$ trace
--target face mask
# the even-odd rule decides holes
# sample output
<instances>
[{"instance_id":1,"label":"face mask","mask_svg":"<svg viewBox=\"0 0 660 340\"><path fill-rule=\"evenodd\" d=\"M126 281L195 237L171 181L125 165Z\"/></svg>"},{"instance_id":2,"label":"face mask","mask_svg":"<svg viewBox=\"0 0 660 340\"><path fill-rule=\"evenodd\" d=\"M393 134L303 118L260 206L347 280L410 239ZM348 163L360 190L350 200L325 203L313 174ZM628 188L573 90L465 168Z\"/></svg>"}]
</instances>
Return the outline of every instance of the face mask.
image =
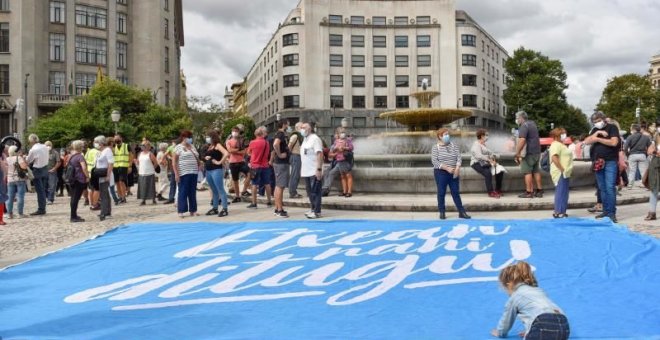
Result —
<instances>
[{"instance_id":1,"label":"face mask","mask_svg":"<svg viewBox=\"0 0 660 340\"><path fill-rule=\"evenodd\" d=\"M522 123L523 122L519 119L518 120L517 118L516 123L519 127Z\"/></svg>"},{"instance_id":2,"label":"face mask","mask_svg":"<svg viewBox=\"0 0 660 340\"><path fill-rule=\"evenodd\" d=\"M52 150L52 147L51 146L47 146L47 150L50 151Z\"/></svg>"},{"instance_id":3,"label":"face mask","mask_svg":"<svg viewBox=\"0 0 660 340\"><path fill-rule=\"evenodd\" d=\"M100 148L100 144L98 143L94 143L94 148L99 149Z\"/></svg>"},{"instance_id":4,"label":"face mask","mask_svg":"<svg viewBox=\"0 0 660 340\"><path fill-rule=\"evenodd\" d=\"M660 128L657 128L657 132L660 133Z\"/></svg>"},{"instance_id":5,"label":"face mask","mask_svg":"<svg viewBox=\"0 0 660 340\"><path fill-rule=\"evenodd\" d=\"M307 137L308 134L306 130L301 130L300 132L303 137Z\"/></svg>"},{"instance_id":6,"label":"face mask","mask_svg":"<svg viewBox=\"0 0 660 340\"><path fill-rule=\"evenodd\" d=\"M234 131L231 133L233 135L231 136L235 138L239 136L239 133Z\"/></svg>"},{"instance_id":7,"label":"face mask","mask_svg":"<svg viewBox=\"0 0 660 340\"><path fill-rule=\"evenodd\" d=\"M288 132L286 133L290 133L293 132L293 128L289 126L286 130Z\"/></svg>"},{"instance_id":8,"label":"face mask","mask_svg":"<svg viewBox=\"0 0 660 340\"><path fill-rule=\"evenodd\" d=\"M443 135L442 140L445 144L448 144L450 141L450 136L448 135Z\"/></svg>"},{"instance_id":9,"label":"face mask","mask_svg":"<svg viewBox=\"0 0 660 340\"><path fill-rule=\"evenodd\" d=\"M207 144L211 144L211 140L212 141L210 137L206 137L205 140Z\"/></svg>"},{"instance_id":10,"label":"face mask","mask_svg":"<svg viewBox=\"0 0 660 340\"><path fill-rule=\"evenodd\" d=\"M187 138L186 141L188 144L192 145L193 141L193 138Z\"/></svg>"},{"instance_id":11,"label":"face mask","mask_svg":"<svg viewBox=\"0 0 660 340\"><path fill-rule=\"evenodd\" d=\"M601 121L599 122L594 124L594 125L597 129L601 129L605 127L605 122Z\"/></svg>"},{"instance_id":12,"label":"face mask","mask_svg":"<svg viewBox=\"0 0 660 340\"><path fill-rule=\"evenodd\" d=\"M347 137L346 133L341 133L339 137L341 139L345 139Z\"/></svg>"},{"instance_id":13,"label":"face mask","mask_svg":"<svg viewBox=\"0 0 660 340\"><path fill-rule=\"evenodd\" d=\"M565 134L561 134L560 139L562 141L564 141L567 137L567 135Z\"/></svg>"}]
</instances>

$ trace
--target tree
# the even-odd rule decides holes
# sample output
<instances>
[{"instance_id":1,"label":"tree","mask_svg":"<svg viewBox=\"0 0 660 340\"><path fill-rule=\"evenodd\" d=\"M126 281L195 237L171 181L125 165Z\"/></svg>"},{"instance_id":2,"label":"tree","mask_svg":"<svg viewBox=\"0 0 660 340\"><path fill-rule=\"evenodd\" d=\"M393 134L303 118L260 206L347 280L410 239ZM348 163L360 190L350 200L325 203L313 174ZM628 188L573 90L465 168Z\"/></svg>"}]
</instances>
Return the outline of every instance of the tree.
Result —
<instances>
[{"instance_id":1,"label":"tree","mask_svg":"<svg viewBox=\"0 0 660 340\"><path fill-rule=\"evenodd\" d=\"M586 121L586 117L577 116L580 123L575 125L576 109L568 105L564 91L569 87L566 82L567 76L562 64L559 60L554 60L547 57L538 52L521 47L515 51L513 57L509 58L505 63L507 89L504 92L504 99L508 108L507 121L513 125L515 120L515 113L519 110L523 110L528 113L529 118L537 123L541 134L548 134L552 123L556 127L570 127L569 133L583 133L583 131L570 131L581 127L581 122Z\"/></svg>"},{"instance_id":2,"label":"tree","mask_svg":"<svg viewBox=\"0 0 660 340\"><path fill-rule=\"evenodd\" d=\"M245 128L245 137L249 140L254 139L254 132L256 128L255 121L254 123L253 119L247 116L238 116L224 122L223 128L222 133L223 131L223 136L227 136L230 134L233 127L239 124L243 124Z\"/></svg>"},{"instance_id":3,"label":"tree","mask_svg":"<svg viewBox=\"0 0 660 340\"><path fill-rule=\"evenodd\" d=\"M599 103L596 108L605 113L607 116L617 120L621 125L622 129L627 130L630 125L636 122L635 112L638 105L638 99L641 110L641 115L640 120L650 122L654 122L660 111L660 91L654 90L648 76L644 76L636 74L626 74L609 79L604 89Z\"/></svg>"},{"instance_id":4,"label":"tree","mask_svg":"<svg viewBox=\"0 0 660 340\"><path fill-rule=\"evenodd\" d=\"M577 136L588 133L590 129L590 125L588 121L587 117L582 110L572 105L567 105L567 108L557 120L560 123L555 123L555 127L562 127L566 129L568 134L572 136Z\"/></svg>"},{"instance_id":5,"label":"tree","mask_svg":"<svg viewBox=\"0 0 660 340\"><path fill-rule=\"evenodd\" d=\"M231 111L225 109L223 105L213 102L210 97L192 96L188 98L188 111L193 121L192 131L195 139L203 139L206 135L208 130L215 129L221 129L225 121L232 118L233 114Z\"/></svg>"},{"instance_id":6,"label":"tree","mask_svg":"<svg viewBox=\"0 0 660 340\"><path fill-rule=\"evenodd\" d=\"M173 108L165 107L156 104L150 91L127 86L113 80L104 80L99 82L90 90L89 94L79 97L72 103L64 106L51 115L38 120L30 132L35 133L43 140L51 140L56 146L64 146L77 139L86 139L90 140L99 135L111 136L114 132L114 124L111 120L110 114L114 110L119 110L122 118L118 124L118 130L127 141L137 141L144 137L148 138L153 141L165 141L177 136L182 129L189 129L191 125L188 115Z\"/></svg>"}]
</instances>

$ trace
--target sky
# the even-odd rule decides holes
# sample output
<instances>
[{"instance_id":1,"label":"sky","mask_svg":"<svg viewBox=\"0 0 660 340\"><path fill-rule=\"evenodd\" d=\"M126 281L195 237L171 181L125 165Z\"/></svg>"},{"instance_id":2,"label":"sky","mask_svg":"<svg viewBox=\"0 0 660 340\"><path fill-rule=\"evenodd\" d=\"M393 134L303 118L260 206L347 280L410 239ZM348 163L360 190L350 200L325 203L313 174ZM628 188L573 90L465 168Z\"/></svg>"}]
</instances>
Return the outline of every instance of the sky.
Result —
<instances>
[{"instance_id":1,"label":"sky","mask_svg":"<svg viewBox=\"0 0 660 340\"><path fill-rule=\"evenodd\" d=\"M466 11L512 55L514 50L522 46L538 51L551 58L561 60L568 75L567 100L587 113L592 112L609 78L626 73L647 74L649 67L649 59L660 52L660 0L456 0L456 8ZM189 95L211 97L214 102L221 103L225 87L242 80L279 24L297 4L299 0L184 0L184 17L185 45L182 52L182 67L187 78Z\"/></svg>"}]
</instances>

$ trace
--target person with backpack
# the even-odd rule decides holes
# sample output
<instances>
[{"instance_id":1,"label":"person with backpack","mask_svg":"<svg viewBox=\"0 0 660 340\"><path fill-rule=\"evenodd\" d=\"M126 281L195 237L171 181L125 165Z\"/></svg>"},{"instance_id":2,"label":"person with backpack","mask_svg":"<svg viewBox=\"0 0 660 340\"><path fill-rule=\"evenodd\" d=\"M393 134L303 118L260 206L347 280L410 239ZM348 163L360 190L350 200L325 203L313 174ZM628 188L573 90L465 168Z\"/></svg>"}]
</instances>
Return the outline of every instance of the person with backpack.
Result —
<instances>
[{"instance_id":1,"label":"person with backpack","mask_svg":"<svg viewBox=\"0 0 660 340\"><path fill-rule=\"evenodd\" d=\"M297 190L300 181L301 163L300 148L304 139L299 131L302 129L303 122L299 122L295 124L295 128L291 135L289 139L290 161L290 170L289 193L289 198L294 199L302 198L303 196L298 193Z\"/></svg>"},{"instance_id":2,"label":"person with backpack","mask_svg":"<svg viewBox=\"0 0 660 340\"><path fill-rule=\"evenodd\" d=\"M550 165L550 173L556 188L554 205L555 205L553 216L555 218L565 218L569 216L566 213L568 207L569 191L569 182L573 169L573 153L568 149L564 143L567 137L566 130L562 128L555 128L550 133L550 137L552 137L553 141L549 149Z\"/></svg>"},{"instance_id":3,"label":"person with backpack","mask_svg":"<svg viewBox=\"0 0 660 340\"><path fill-rule=\"evenodd\" d=\"M71 188L70 211L70 222L75 223L86 222L77 213L78 205L85 189L86 189L89 176L87 163L82 152L85 144L82 140L76 140L71 144L72 151L67 165L64 172L64 181Z\"/></svg>"},{"instance_id":4,"label":"person with backpack","mask_svg":"<svg viewBox=\"0 0 660 340\"><path fill-rule=\"evenodd\" d=\"M6 159L7 167L7 176L8 198L6 203L7 213L10 220L14 218L13 210L14 202L15 198L17 201L18 214L19 218L25 218L24 211L24 200L27 187L26 182L28 178L27 172L28 170L28 165L25 159L18 152L17 146L13 145L8 148L8 154L10 156Z\"/></svg>"}]
</instances>

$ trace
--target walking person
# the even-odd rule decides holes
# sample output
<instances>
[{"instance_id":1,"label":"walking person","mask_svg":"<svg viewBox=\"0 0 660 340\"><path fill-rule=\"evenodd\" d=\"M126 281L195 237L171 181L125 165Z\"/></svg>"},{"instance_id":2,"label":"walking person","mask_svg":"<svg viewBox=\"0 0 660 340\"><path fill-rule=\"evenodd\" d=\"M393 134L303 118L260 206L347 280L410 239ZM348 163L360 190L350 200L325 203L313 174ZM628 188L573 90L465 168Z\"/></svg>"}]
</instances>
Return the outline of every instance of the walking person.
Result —
<instances>
[{"instance_id":1,"label":"walking person","mask_svg":"<svg viewBox=\"0 0 660 340\"><path fill-rule=\"evenodd\" d=\"M449 186L454 203L459 213L459 218L464 219L472 219L466 212L460 196L460 179L459 181L462 160L459 148L456 144L452 143L449 133L449 129L442 128L437 131L438 143L433 146L431 156L434 169L434 175L437 188L437 201L440 219L446 219L445 197L447 188Z\"/></svg>"},{"instance_id":2,"label":"walking person","mask_svg":"<svg viewBox=\"0 0 660 340\"><path fill-rule=\"evenodd\" d=\"M113 173L113 165L115 161L112 150L107 146L107 142L105 136L101 135L94 138L94 147L100 151L95 162L94 173L98 178L99 184L99 196L100 212L99 217L100 221L103 221L112 214L111 207L112 207L109 189L110 184Z\"/></svg>"},{"instance_id":3,"label":"walking person","mask_svg":"<svg viewBox=\"0 0 660 340\"><path fill-rule=\"evenodd\" d=\"M255 129L255 140L252 140L248 146L247 153L250 157L250 167L252 182L252 200L248 208L257 208L257 193L260 186L264 186L269 206L271 205L271 195L272 189L270 183L271 178L270 159L270 145L266 138L266 130L263 126Z\"/></svg>"},{"instance_id":4,"label":"walking person","mask_svg":"<svg viewBox=\"0 0 660 340\"><path fill-rule=\"evenodd\" d=\"M477 139L474 143L471 149L471 167L478 173L484 177L487 192L489 197L499 199L502 194L502 185L504 173L503 171L493 175L493 170L497 165L493 152L486 146L489 136L487 130L483 129L479 129L476 134ZM496 184L493 188L493 177L495 177Z\"/></svg>"},{"instance_id":5,"label":"walking person","mask_svg":"<svg viewBox=\"0 0 660 340\"><path fill-rule=\"evenodd\" d=\"M554 211L553 218L564 218L568 217L567 212L569 196L569 183L573 168L573 153L569 150L564 143L567 137L566 130L562 128L555 128L550 133L550 137L554 139L549 150L549 154L551 161L550 168L550 172L555 188Z\"/></svg>"},{"instance_id":6,"label":"walking person","mask_svg":"<svg viewBox=\"0 0 660 340\"><path fill-rule=\"evenodd\" d=\"M301 176L305 181L307 194L312 209L304 215L309 219L317 219L321 217L322 191L322 174L324 158L323 157L323 144L320 137L315 134L315 122L303 123L301 134L305 138L301 147Z\"/></svg>"},{"instance_id":7,"label":"walking person","mask_svg":"<svg viewBox=\"0 0 660 340\"><path fill-rule=\"evenodd\" d=\"M49 154L48 159L48 174L47 197L48 205L53 205L56 194L58 185L58 172L62 164L60 154L54 149L51 141L46 141L45 144Z\"/></svg>"},{"instance_id":8,"label":"walking person","mask_svg":"<svg viewBox=\"0 0 660 340\"><path fill-rule=\"evenodd\" d=\"M540 138L537 126L535 122L528 119L527 113L523 111L516 112L516 122L519 126L518 139L518 143L516 149L515 160L520 166L521 171L524 175L524 178L526 191L518 196L520 198L531 198L535 197L542 198L544 193L543 189L539 163L541 151ZM536 185L536 191L534 191L534 182Z\"/></svg>"},{"instance_id":9,"label":"walking person","mask_svg":"<svg viewBox=\"0 0 660 340\"><path fill-rule=\"evenodd\" d=\"M47 199L46 188L48 181L48 172L49 152L46 146L40 143L38 135L32 134L28 136L28 141L31 146L27 159L28 164L32 165L33 178L34 187L37 195L38 207L36 211L30 214L33 216L46 215L46 203Z\"/></svg>"},{"instance_id":10,"label":"walking person","mask_svg":"<svg viewBox=\"0 0 660 340\"><path fill-rule=\"evenodd\" d=\"M300 133L302 126L302 122L297 122L289 138L290 162L289 196L292 199L303 198L297 191L300 181L301 161L300 149L304 139Z\"/></svg>"},{"instance_id":11,"label":"walking person","mask_svg":"<svg viewBox=\"0 0 660 340\"><path fill-rule=\"evenodd\" d=\"M72 150L69 159L69 164L73 169L73 181L69 182L71 192L70 203L70 223L78 223L85 222L85 220L79 216L77 212L79 203L82 196L83 192L87 186L87 182L89 177L87 164L82 154L82 151L84 146L84 142L80 140L75 140L71 146Z\"/></svg>"},{"instance_id":12,"label":"walking person","mask_svg":"<svg viewBox=\"0 0 660 340\"><path fill-rule=\"evenodd\" d=\"M208 134L210 141L209 145L205 153L204 160L207 184L209 185L212 195L212 209L206 213L207 216L216 215L223 217L228 215L228 200L224 182L225 166L229 157L229 153L222 144L220 135L215 131L209 131ZM218 211L219 203L222 203L222 210Z\"/></svg>"},{"instance_id":13,"label":"walking person","mask_svg":"<svg viewBox=\"0 0 660 340\"><path fill-rule=\"evenodd\" d=\"M283 201L284 191L289 185L290 158L291 154L289 147L287 132L289 129L289 123L285 120L281 120L276 123L278 129L273 142L273 148L272 161L275 178L274 198L275 204L275 208L274 215L280 217L285 218L289 217L288 213L283 209Z\"/></svg>"},{"instance_id":14,"label":"walking person","mask_svg":"<svg viewBox=\"0 0 660 340\"><path fill-rule=\"evenodd\" d=\"M6 201L6 208L9 219L14 219L14 200L16 200L18 213L18 218L25 218L24 211L24 200L27 187L26 182L28 178L27 175L28 165L24 157L18 154L17 150L17 146L13 145L8 148L8 158L6 159L7 167L7 176L8 198Z\"/></svg>"},{"instance_id":15,"label":"walking person","mask_svg":"<svg viewBox=\"0 0 660 340\"><path fill-rule=\"evenodd\" d=\"M167 155L167 151L168 143L160 143L158 146L158 152L156 157L157 163L160 168L160 172L156 174L157 180L157 188L156 192L158 201L167 201L168 199L163 196L170 187L169 179L170 167L168 163Z\"/></svg>"},{"instance_id":16,"label":"walking person","mask_svg":"<svg viewBox=\"0 0 660 340\"><path fill-rule=\"evenodd\" d=\"M635 184L637 176L637 170L642 176L647 170L649 165L649 161L647 157L647 152L652 143L651 139L649 136L642 133L640 125L634 123L631 127L632 135L625 140L624 147L624 152L628 158L628 188L632 189Z\"/></svg>"},{"instance_id":17,"label":"walking person","mask_svg":"<svg viewBox=\"0 0 660 340\"><path fill-rule=\"evenodd\" d=\"M151 200L153 205L157 204L156 199L156 183L155 185L156 170L155 170L158 165L158 161L151 151L151 146L149 141L145 139L141 144L141 151L137 157L138 179L138 186L137 199L141 201L140 205L142 206L146 205L146 200Z\"/></svg>"},{"instance_id":18,"label":"walking person","mask_svg":"<svg viewBox=\"0 0 660 340\"><path fill-rule=\"evenodd\" d=\"M198 153L193 144L192 132L188 130L183 130L180 136L180 143L175 147L173 155L173 167L175 174L175 179L178 186L177 209L180 218L184 218L186 211L191 216L198 216L197 209L196 187L200 162Z\"/></svg>"}]
</instances>

